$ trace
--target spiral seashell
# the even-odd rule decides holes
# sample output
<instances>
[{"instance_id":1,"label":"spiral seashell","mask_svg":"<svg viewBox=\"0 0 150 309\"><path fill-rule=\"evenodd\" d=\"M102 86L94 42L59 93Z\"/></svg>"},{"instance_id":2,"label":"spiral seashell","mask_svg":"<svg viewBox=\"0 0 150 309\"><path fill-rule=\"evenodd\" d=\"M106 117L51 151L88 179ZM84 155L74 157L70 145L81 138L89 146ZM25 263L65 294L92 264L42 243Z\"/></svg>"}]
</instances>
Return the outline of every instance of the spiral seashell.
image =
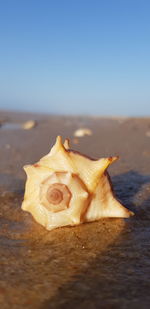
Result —
<instances>
[{"instance_id":1,"label":"spiral seashell","mask_svg":"<svg viewBox=\"0 0 150 309\"><path fill-rule=\"evenodd\" d=\"M46 229L50 230L61 226L72 225L98 220L103 217L124 217L126 218L134 214L118 202L113 193L110 178L106 170L108 166L118 159L117 157L102 158L98 160L94 160L70 149L69 141L66 139L63 145L60 135L58 136L55 144L49 153L41 159L36 164L24 166L24 169L27 175L27 180L25 190L24 200L22 204L22 209L30 212L38 223L42 224Z\"/></svg>"},{"instance_id":2,"label":"spiral seashell","mask_svg":"<svg viewBox=\"0 0 150 309\"><path fill-rule=\"evenodd\" d=\"M68 208L72 194L68 187L69 186L64 183L66 183L67 173L56 172L58 173L53 173L52 175L42 182L41 186L40 195L40 200L43 205L49 210L53 212L57 212Z\"/></svg>"}]
</instances>

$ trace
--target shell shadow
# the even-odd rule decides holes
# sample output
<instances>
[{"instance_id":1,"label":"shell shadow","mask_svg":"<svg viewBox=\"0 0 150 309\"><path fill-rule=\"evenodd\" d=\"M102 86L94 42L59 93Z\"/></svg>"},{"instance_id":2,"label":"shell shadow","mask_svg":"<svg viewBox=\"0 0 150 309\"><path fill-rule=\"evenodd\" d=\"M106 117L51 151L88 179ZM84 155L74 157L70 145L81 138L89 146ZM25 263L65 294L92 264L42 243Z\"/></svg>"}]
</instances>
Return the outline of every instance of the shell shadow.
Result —
<instances>
[{"instance_id":1,"label":"shell shadow","mask_svg":"<svg viewBox=\"0 0 150 309\"><path fill-rule=\"evenodd\" d=\"M150 277L149 266L150 252L147 251L147 246L149 245L150 229L148 229L147 221L143 221L138 215L125 221L126 222L123 230L116 240L108 246L104 252L99 252L97 256L88 261L86 268L79 267L79 271L77 275L73 276L70 280L58 288L56 294L41 305L40 309L59 308L92 308L110 309L125 308L149 308L150 298L149 292L150 284ZM117 198L123 203L131 209L135 210L136 206L134 200L136 195L142 190L143 186L150 184L150 175L143 175L135 171L129 171L129 172L112 177L112 180ZM142 200L142 207L148 205L150 199L150 195L146 200Z\"/></svg>"},{"instance_id":2,"label":"shell shadow","mask_svg":"<svg viewBox=\"0 0 150 309\"><path fill-rule=\"evenodd\" d=\"M143 190L145 189L143 188L147 188L147 184L150 188L150 175L143 175L136 171L132 170L131 171L111 177L115 193L115 195L125 206L134 211L139 213L150 201L150 193L145 194Z\"/></svg>"}]
</instances>

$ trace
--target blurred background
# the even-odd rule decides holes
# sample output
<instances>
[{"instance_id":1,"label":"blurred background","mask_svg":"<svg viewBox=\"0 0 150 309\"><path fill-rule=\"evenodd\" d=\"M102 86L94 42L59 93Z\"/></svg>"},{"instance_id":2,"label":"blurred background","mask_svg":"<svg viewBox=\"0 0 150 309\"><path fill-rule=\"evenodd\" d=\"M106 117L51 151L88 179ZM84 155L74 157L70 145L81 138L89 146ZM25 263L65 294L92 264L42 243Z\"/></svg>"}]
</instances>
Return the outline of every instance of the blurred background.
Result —
<instances>
[{"instance_id":1,"label":"blurred background","mask_svg":"<svg viewBox=\"0 0 150 309\"><path fill-rule=\"evenodd\" d=\"M150 110L150 0L109 0L105 1L97 0L42 0L0 0L0 110L29 111L56 114L78 114L122 116L150 116Z\"/></svg>"}]
</instances>

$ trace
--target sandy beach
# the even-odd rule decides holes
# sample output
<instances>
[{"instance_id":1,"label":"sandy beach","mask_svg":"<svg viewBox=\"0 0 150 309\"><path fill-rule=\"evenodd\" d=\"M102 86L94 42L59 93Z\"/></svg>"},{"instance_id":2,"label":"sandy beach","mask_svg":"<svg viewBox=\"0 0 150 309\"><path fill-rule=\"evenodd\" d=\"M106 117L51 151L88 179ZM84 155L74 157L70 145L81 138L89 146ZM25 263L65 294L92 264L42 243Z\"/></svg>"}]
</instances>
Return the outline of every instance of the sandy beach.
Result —
<instances>
[{"instance_id":1,"label":"sandy beach","mask_svg":"<svg viewBox=\"0 0 150 309\"><path fill-rule=\"evenodd\" d=\"M37 309L60 308L119 308L149 308L150 304L150 208L150 118L129 118L115 117L111 118L99 117L42 115L38 114L20 113L0 111L0 235L0 266L1 270L0 283L0 308L27 308ZM135 216L129 219L104 219L97 222L82 225L75 227L64 227L49 232L35 222L31 215L21 210L21 203L23 198L25 181L26 177L22 167L26 164L34 163L49 151L54 142L57 135L70 139L72 149L75 149L95 158L116 155L120 155L120 160L112 165L109 170L117 197L126 207L135 212ZM74 131L80 128L89 128L93 135L74 138ZM29 129L24 129L23 124L30 120L34 121L34 126Z\"/></svg>"}]
</instances>

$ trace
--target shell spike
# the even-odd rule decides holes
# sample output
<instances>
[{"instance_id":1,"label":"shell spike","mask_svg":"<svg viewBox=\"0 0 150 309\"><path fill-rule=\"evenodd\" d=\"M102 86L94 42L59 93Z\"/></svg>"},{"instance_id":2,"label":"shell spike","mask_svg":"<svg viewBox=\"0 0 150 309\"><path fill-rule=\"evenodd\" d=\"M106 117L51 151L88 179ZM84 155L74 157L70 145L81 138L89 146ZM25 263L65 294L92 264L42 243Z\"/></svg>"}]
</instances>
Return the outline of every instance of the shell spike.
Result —
<instances>
[{"instance_id":1,"label":"shell spike","mask_svg":"<svg viewBox=\"0 0 150 309\"><path fill-rule=\"evenodd\" d=\"M56 141L49 154L41 159L40 161L40 165L53 169L53 171L72 172L76 172L75 169L74 165L69 155L69 151L65 148L62 142L62 138L59 136L57 136Z\"/></svg>"},{"instance_id":2,"label":"shell spike","mask_svg":"<svg viewBox=\"0 0 150 309\"><path fill-rule=\"evenodd\" d=\"M62 138L59 134L56 139L56 145L62 145Z\"/></svg>"},{"instance_id":3,"label":"shell spike","mask_svg":"<svg viewBox=\"0 0 150 309\"><path fill-rule=\"evenodd\" d=\"M62 141L62 137L61 136L57 136L55 146L58 151L60 148L64 148Z\"/></svg>"},{"instance_id":4,"label":"shell spike","mask_svg":"<svg viewBox=\"0 0 150 309\"><path fill-rule=\"evenodd\" d=\"M27 175L33 172L34 170L35 169L33 165L27 165L23 166L23 168L24 170Z\"/></svg>"},{"instance_id":5,"label":"shell spike","mask_svg":"<svg viewBox=\"0 0 150 309\"><path fill-rule=\"evenodd\" d=\"M69 139L65 139L64 144L64 146L66 150L70 149L70 143Z\"/></svg>"},{"instance_id":6,"label":"shell spike","mask_svg":"<svg viewBox=\"0 0 150 309\"><path fill-rule=\"evenodd\" d=\"M50 155L55 155L56 151L57 152L61 149L65 150L64 146L63 145L61 136L57 136L56 141L49 154Z\"/></svg>"},{"instance_id":7,"label":"shell spike","mask_svg":"<svg viewBox=\"0 0 150 309\"><path fill-rule=\"evenodd\" d=\"M103 171L104 172L109 166L110 165L117 160L118 160L119 157L118 156L114 156L114 157L103 158L98 160L99 163L100 161L101 165L101 173Z\"/></svg>"},{"instance_id":8,"label":"shell spike","mask_svg":"<svg viewBox=\"0 0 150 309\"><path fill-rule=\"evenodd\" d=\"M109 211L109 213L107 215L114 217L124 218L128 218L134 215L134 213L126 208L118 201L114 198L108 205L108 207L107 211Z\"/></svg>"},{"instance_id":9,"label":"shell spike","mask_svg":"<svg viewBox=\"0 0 150 309\"><path fill-rule=\"evenodd\" d=\"M99 179L103 174L109 166L110 165L117 160L118 160L119 157L115 156L117 157L114 157L102 158L95 162L97 166L97 170L95 172L95 181L97 182L94 183L98 182L96 181L97 179L99 182Z\"/></svg>"},{"instance_id":10,"label":"shell spike","mask_svg":"<svg viewBox=\"0 0 150 309\"><path fill-rule=\"evenodd\" d=\"M110 165L111 164L119 159L119 156L115 156L111 157L108 157L108 160L110 161Z\"/></svg>"},{"instance_id":11,"label":"shell spike","mask_svg":"<svg viewBox=\"0 0 150 309\"><path fill-rule=\"evenodd\" d=\"M30 169L31 165L26 165L24 166L23 167L24 171L27 171L29 167Z\"/></svg>"}]
</instances>

